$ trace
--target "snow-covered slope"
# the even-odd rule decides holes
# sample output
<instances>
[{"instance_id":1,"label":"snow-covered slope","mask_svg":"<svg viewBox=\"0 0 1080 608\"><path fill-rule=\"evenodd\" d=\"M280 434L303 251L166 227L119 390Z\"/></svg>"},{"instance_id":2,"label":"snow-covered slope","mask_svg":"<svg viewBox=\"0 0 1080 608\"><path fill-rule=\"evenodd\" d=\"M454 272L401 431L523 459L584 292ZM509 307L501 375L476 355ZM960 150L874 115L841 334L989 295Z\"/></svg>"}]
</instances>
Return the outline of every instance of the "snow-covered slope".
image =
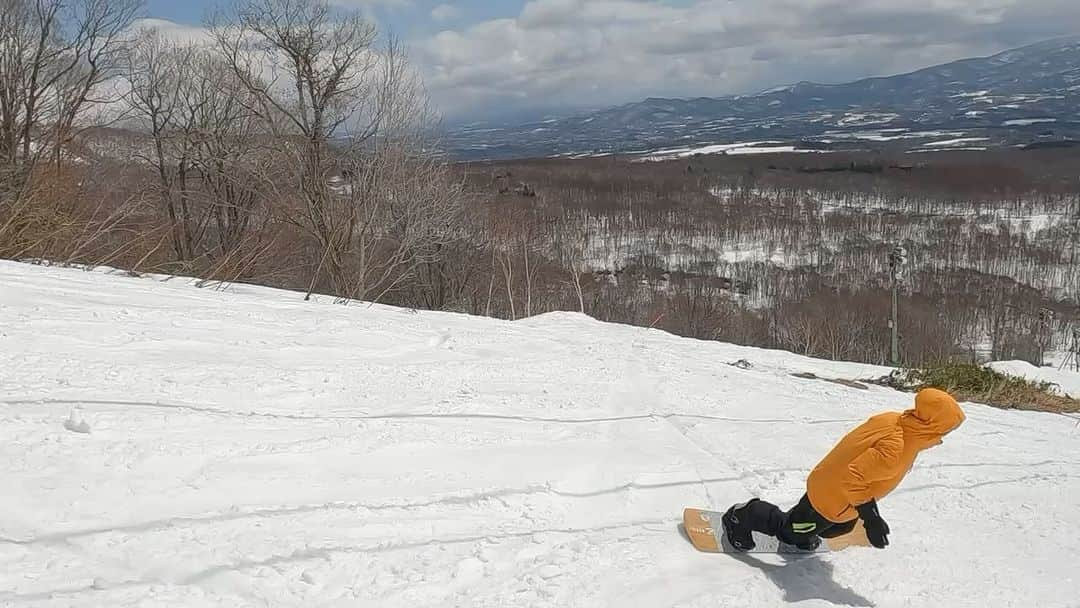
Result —
<instances>
[{"instance_id":1,"label":"snow-covered slope","mask_svg":"<svg viewBox=\"0 0 1080 608\"><path fill-rule=\"evenodd\" d=\"M755 494L788 504L799 498L808 469L849 427L883 408L905 408L911 397L879 388L864 390L790 376L799 371L834 378L868 377L884 370L672 337L661 332L597 323L579 315L555 314L515 323L376 307L304 303L297 294L240 286L221 292L172 281L0 262L0 606L643 606L926 606L1076 606L1079 585L1074 556L1080 541L1080 428L1066 417L967 406L968 423L920 462L902 487L881 504L894 532L889 550L858 549L788 562L774 556L736 558L696 553L676 529L683 506L720 507ZM751 370L727 365L742 358L753 364Z\"/></svg>"},{"instance_id":2,"label":"snow-covered slope","mask_svg":"<svg viewBox=\"0 0 1080 608\"><path fill-rule=\"evenodd\" d=\"M1001 373L1027 379L1031 381L1051 383L1060 394L1080 399L1080 374L1072 369L1071 362L1069 366L1058 366L1038 367L1024 361L990 362L989 367Z\"/></svg>"}]
</instances>

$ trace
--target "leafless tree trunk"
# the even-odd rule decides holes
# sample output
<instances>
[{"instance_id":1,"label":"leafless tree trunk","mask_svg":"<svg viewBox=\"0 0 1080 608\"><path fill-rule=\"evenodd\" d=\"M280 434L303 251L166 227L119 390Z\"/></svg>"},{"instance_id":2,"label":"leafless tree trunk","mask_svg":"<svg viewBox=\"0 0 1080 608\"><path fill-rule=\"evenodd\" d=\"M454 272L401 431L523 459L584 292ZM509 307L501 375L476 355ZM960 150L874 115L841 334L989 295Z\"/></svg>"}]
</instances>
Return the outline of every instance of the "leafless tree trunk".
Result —
<instances>
[{"instance_id":1,"label":"leafless tree trunk","mask_svg":"<svg viewBox=\"0 0 1080 608\"><path fill-rule=\"evenodd\" d=\"M530 265L530 243L523 239L522 244L522 253L524 262L525 282L525 291L526 309L525 316L528 317L532 316L532 283L533 277Z\"/></svg>"},{"instance_id":2,"label":"leafless tree trunk","mask_svg":"<svg viewBox=\"0 0 1080 608\"><path fill-rule=\"evenodd\" d=\"M69 141L89 107L110 100L101 98L101 85L115 74L127 31L140 5L139 0L0 0L0 178L7 182L9 190L25 180L38 160L50 157L59 162L62 148Z\"/></svg>"},{"instance_id":3,"label":"leafless tree trunk","mask_svg":"<svg viewBox=\"0 0 1080 608\"><path fill-rule=\"evenodd\" d=\"M261 231L270 214L256 212L263 198L257 189L268 180L270 156L257 145L262 126L250 109L252 95L214 51L192 43L182 44L166 40L156 29L142 31L128 56L125 75L130 84L127 102L152 139L153 153L143 159L156 169L158 199L168 223L176 259L185 263L201 256L237 260L237 250L243 247L258 251Z\"/></svg>"},{"instance_id":4,"label":"leafless tree trunk","mask_svg":"<svg viewBox=\"0 0 1080 608\"><path fill-rule=\"evenodd\" d=\"M489 284L488 288L484 315L490 317L492 308L492 303L494 291L496 272L496 262L498 253L496 249L492 248L492 260L489 279Z\"/></svg>"},{"instance_id":5,"label":"leafless tree trunk","mask_svg":"<svg viewBox=\"0 0 1080 608\"><path fill-rule=\"evenodd\" d=\"M572 278L579 305L579 312L585 314L586 312L581 278L584 273L584 267L578 264L573 264L571 270Z\"/></svg>"},{"instance_id":6,"label":"leafless tree trunk","mask_svg":"<svg viewBox=\"0 0 1080 608\"><path fill-rule=\"evenodd\" d=\"M562 221L555 229L557 251L562 253L562 263L568 270L570 274L570 279L576 294L579 306L579 310L582 314L586 313L584 300L583 287L581 281L582 276L587 270L585 258L587 253L591 236L588 216L579 216Z\"/></svg>"},{"instance_id":7,"label":"leafless tree trunk","mask_svg":"<svg viewBox=\"0 0 1080 608\"><path fill-rule=\"evenodd\" d=\"M193 76L191 62L195 50L167 41L157 30L148 30L141 33L128 56L124 75L130 86L127 96L128 103L151 137L153 146L152 155L143 157L144 161L154 168L157 179L157 198L167 218L172 244L177 260L188 261L193 258L193 226L176 199L188 189L185 167L191 142L183 133L182 123L186 123L183 104L184 90Z\"/></svg>"},{"instance_id":8,"label":"leafless tree trunk","mask_svg":"<svg viewBox=\"0 0 1080 608\"><path fill-rule=\"evenodd\" d=\"M349 233L339 226L341 218L334 214L336 196L329 183L337 168L329 143L349 121L363 120L374 101L371 89L378 63L375 27L357 14L338 19L327 2L319 0L242 0L236 7L233 21L224 21L220 16L211 28L226 63L252 96L250 108L281 141L293 141L287 148L295 156L296 180L305 208L303 222L327 252L326 266L339 293L349 291L342 240ZM359 133L360 142L370 138L378 128L371 124ZM377 124L377 116L368 117Z\"/></svg>"},{"instance_id":9,"label":"leafless tree trunk","mask_svg":"<svg viewBox=\"0 0 1080 608\"><path fill-rule=\"evenodd\" d=\"M513 277L514 279L512 253L508 252L504 252L499 258L499 260L507 293L508 304L510 311L510 316L511 320L516 320L517 316L513 288Z\"/></svg>"},{"instance_id":10,"label":"leafless tree trunk","mask_svg":"<svg viewBox=\"0 0 1080 608\"><path fill-rule=\"evenodd\" d=\"M432 126L422 90L407 64L402 47L392 40L378 46L375 27L357 14L340 14L322 0L244 0L238 5L235 22L214 24L213 32L223 59L251 95L250 111L255 112L294 156L295 180L304 211L294 221L310 232L325 253L325 268L337 294L349 298L380 299L400 286L420 265L438 254L440 243L459 236L456 231L461 201L461 186L449 177L443 162L434 156L426 136Z\"/></svg>"}]
</instances>

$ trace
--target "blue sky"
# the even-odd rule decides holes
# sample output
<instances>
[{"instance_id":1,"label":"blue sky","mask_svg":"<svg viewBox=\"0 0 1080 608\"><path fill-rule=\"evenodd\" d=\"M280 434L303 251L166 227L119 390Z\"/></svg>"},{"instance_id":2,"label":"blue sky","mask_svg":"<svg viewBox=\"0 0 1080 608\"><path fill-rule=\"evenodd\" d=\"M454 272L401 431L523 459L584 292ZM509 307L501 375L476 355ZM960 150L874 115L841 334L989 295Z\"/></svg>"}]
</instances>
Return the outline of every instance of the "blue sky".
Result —
<instances>
[{"instance_id":1,"label":"blue sky","mask_svg":"<svg viewBox=\"0 0 1080 608\"><path fill-rule=\"evenodd\" d=\"M900 73L957 59L985 55L1058 36L1080 33L1080 2L1072 0L736 0L330 0L339 6L357 9L407 42L413 61L424 76L430 96L448 118L479 119L618 104L653 96L681 97L744 94L798 81L845 82L864 77ZM222 0L147 0L146 16L197 26L208 9Z\"/></svg>"}]
</instances>

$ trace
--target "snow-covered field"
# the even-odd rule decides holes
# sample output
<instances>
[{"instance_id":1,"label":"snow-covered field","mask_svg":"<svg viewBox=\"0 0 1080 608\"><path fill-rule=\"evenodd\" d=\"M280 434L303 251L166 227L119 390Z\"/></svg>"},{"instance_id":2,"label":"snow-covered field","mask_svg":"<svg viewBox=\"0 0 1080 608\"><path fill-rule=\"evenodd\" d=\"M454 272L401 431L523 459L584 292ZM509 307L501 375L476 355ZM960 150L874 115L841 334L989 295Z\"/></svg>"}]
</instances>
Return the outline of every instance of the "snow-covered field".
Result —
<instances>
[{"instance_id":1,"label":"snow-covered field","mask_svg":"<svg viewBox=\"0 0 1080 608\"><path fill-rule=\"evenodd\" d=\"M1024 361L991 362L989 366L997 371L1008 375L1015 376L1038 382L1045 382L1053 384L1060 393L1080 400L1080 373L1075 372L1075 363L1071 359L1067 361L1063 360L1063 364L1038 367Z\"/></svg>"},{"instance_id":2,"label":"snow-covered field","mask_svg":"<svg viewBox=\"0 0 1080 608\"><path fill-rule=\"evenodd\" d=\"M823 153L827 151L802 149L789 145L776 145L784 143L777 141L759 141L755 142L748 142L721 144L693 147L685 147L659 150L640 158L638 162L656 162L691 157L697 155L707 155L716 154L739 155L786 153Z\"/></svg>"},{"instance_id":3,"label":"snow-covered field","mask_svg":"<svg viewBox=\"0 0 1080 608\"><path fill-rule=\"evenodd\" d=\"M888 551L861 548L788 562L775 556L735 557L697 553L676 529L683 506L722 507L755 494L788 504L800 497L809 468L851 426L881 409L906 407L911 396L876 387L866 391L790 376L794 371L841 379L882 375L883 369L677 338L657 331L599 323L575 314L551 314L516 323L388 308L303 301L299 294L239 286L223 291L194 288L189 282L0 263L0 606L480 606L761 607L778 606L1077 607L1080 582L1075 556L1080 542L1080 429L1074 419L967 405L968 423L920 461L905 483L880 506L893 531ZM744 358L751 369L727 365Z\"/></svg>"}]
</instances>

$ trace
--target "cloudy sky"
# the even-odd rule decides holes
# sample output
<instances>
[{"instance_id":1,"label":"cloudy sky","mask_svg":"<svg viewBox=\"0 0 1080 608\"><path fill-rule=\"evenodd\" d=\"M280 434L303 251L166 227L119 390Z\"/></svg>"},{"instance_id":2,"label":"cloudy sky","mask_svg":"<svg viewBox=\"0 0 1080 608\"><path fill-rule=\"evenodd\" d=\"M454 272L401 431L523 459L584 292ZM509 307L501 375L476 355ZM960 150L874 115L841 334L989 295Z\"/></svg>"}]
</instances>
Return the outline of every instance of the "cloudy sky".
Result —
<instances>
[{"instance_id":1,"label":"cloudy sky","mask_svg":"<svg viewBox=\"0 0 1080 608\"><path fill-rule=\"evenodd\" d=\"M616 104L654 96L710 96L745 93L802 80L842 82L868 76L903 72L960 58L987 54L1049 38L1080 33L1080 0L525 0L332 0L337 4L358 9L408 42L412 56L424 74L432 97L448 118L471 119ZM212 0L148 0L147 16L197 26Z\"/></svg>"}]
</instances>

